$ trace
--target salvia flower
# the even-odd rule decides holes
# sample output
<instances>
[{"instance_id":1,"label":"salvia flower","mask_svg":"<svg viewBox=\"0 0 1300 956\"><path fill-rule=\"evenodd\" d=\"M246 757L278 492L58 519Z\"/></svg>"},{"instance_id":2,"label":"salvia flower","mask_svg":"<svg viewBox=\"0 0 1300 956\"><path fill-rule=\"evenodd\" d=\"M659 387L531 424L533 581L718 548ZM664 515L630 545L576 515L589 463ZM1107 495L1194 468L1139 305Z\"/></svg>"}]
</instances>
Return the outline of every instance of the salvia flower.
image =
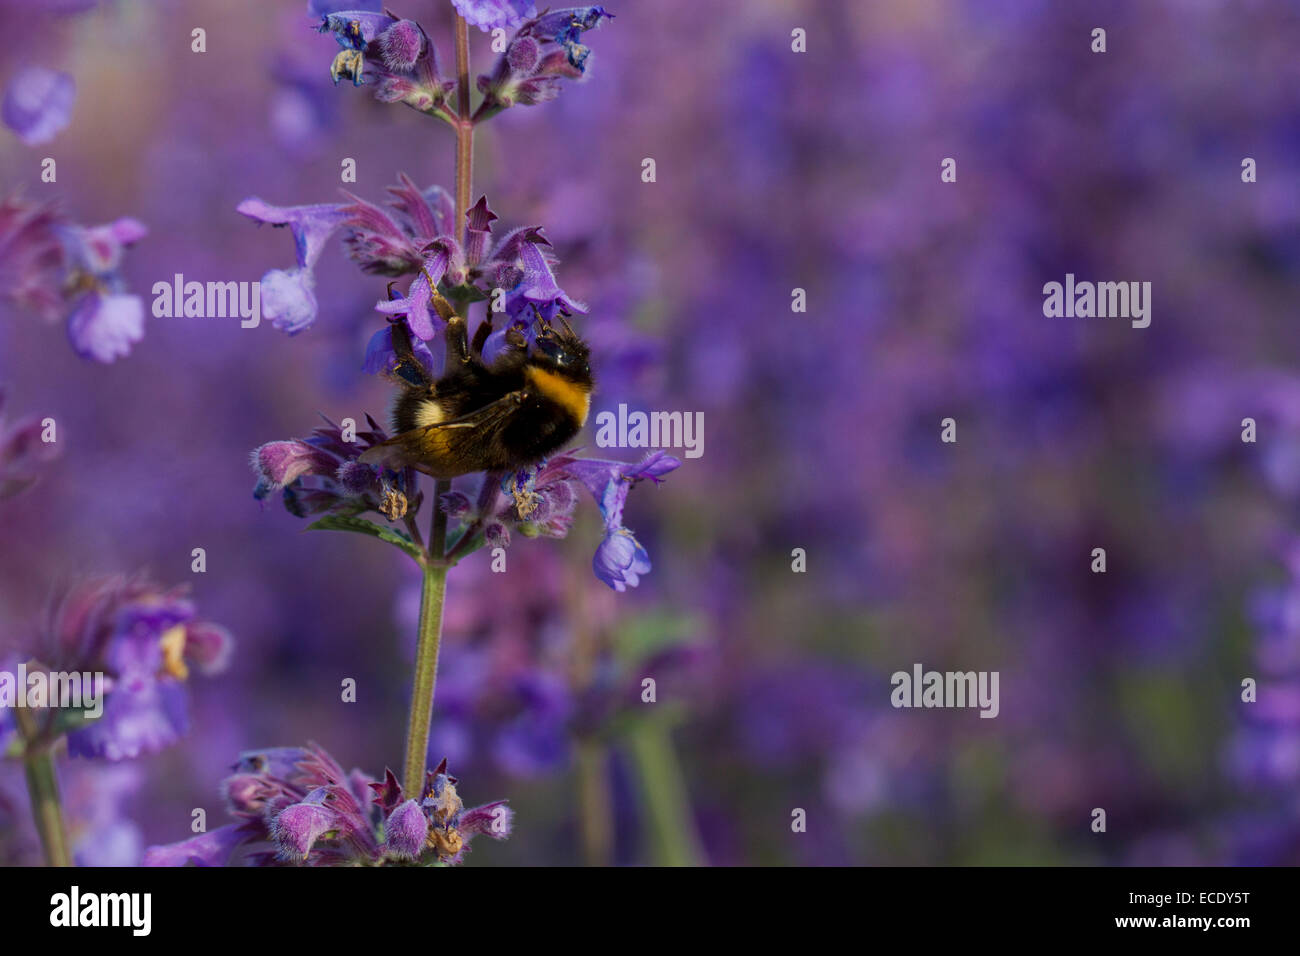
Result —
<instances>
[{"instance_id":1,"label":"salvia flower","mask_svg":"<svg viewBox=\"0 0 1300 956\"><path fill-rule=\"evenodd\" d=\"M55 671L105 674L103 715L68 731L67 749L72 756L120 760L157 752L177 741L188 730L186 683L192 668L208 676L225 669L233 642L222 627L201 619L182 588L164 589L142 576L113 575L84 579L71 587L52 605L32 652L37 666Z\"/></svg>"},{"instance_id":2,"label":"salvia flower","mask_svg":"<svg viewBox=\"0 0 1300 956\"><path fill-rule=\"evenodd\" d=\"M268 442L253 451L251 462L258 479L253 495L260 501L279 490L286 511L300 518L315 514L357 515L370 511L378 512L393 520L417 514L422 499L416 492L415 472L407 468L396 472L361 463L356 459L371 446L385 440L387 436L372 418L366 417L369 429L346 435L341 427L328 419L307 438Z\"/></svg>"},{"instance_id":3,"label":"salvia flower","mask_svg":"<svg viewBox=\"0 0 1300 956\"><path fill-rule=\"evenodd\" d=\"M144 303L138 296L127 293L120 273L125 251L148 234L145 225L126 217L101 226L86 227L73 223L51 205L29 203L13 197L0 205L0 296L52 322L65 317L69 339L75 351L84 358L107 363L127 355L144 334Z\"/></svg>"},{"instance_id":4,"label":"salvia flower","mask_svg":"<svg viewBox=\"0 0 1300 956\"><path fill-rule=\"evenodd\" d=\"M38 145L48 142L69 124L75 99L75 83L71 75L43 67L29 66L21 69L14 75L7 86L0 110L0 118L26 145Z\"/></svg>"},{"instance_id":5,"label":"salvia flower","mask_svg":"<svg viewBox=\"0 0 1300 956\"><path fill-rule=\"evenodd\" d=\"M143 862L149 866L207 865L219 866L237 862L246 865L427 865L461 863L472 838L481 834L505 840L512 826L512 813L503 800L466 810L456 788L458 781L446 773L446 760L426 776L426 785L418 796L408 797L390 770L378 782L355 770L348 774L324 749L312 743L304 748L276 748L242 754L222 786L229 810L236 822L176 844L148 848Z\"/></svg>"},{"instance_id":6,"label":"salvia flower","mask_svg":"<svg viewBox=\"0 0 1300 956\"><path fill-rule=\"evenodd\" d=\"M26 418L7 425L3 417L5 390L0 386L0 499L14 496L31 488L39 479L41 468L58 455L58 443L42 441L43 425L36 418Z\"/></svg>"}]
</instances>

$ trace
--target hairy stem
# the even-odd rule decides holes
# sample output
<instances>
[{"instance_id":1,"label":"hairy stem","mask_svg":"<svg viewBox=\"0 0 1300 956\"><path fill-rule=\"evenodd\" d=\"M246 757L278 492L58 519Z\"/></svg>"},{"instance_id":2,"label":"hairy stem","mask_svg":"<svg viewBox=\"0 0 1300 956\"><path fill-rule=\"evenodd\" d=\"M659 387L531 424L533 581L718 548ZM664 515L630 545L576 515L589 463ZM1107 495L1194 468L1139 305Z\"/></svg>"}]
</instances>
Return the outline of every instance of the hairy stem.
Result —
<instances>
[{"instance_id":1,"label":"hairy stem","mask_svg":"<svg viewBox=\"0 0 1300 956\"><path fill-rule=\"evenodd\" d=\"M407 734L403 780L404 793L409 797L417 799L423 790L441 639L447 572L447 516L441 505L441 497L451 490L451 481L438 479L434 485L428 556L421 566L423 575L417 651ZM470 110L468 24L458 13L455 17L455 40L458 83L457 93L455 219L463 243L472 186L473 132Z\"/></svg>"},{"instance_id":2,"label":"hairy stem","mask_svg":"<svg viewBox=\"0 0 1300 956\"><path fill-rule=\"evenodd\" d=\"M684 777L667 727L657 722L646 721L630 733L631 750L636 765L647 818L647 826L656 865L668 866L700 866L702 857Z\"/></svg>"},{"instance_id":3,"label":"hairy stem","mask_svg":"<svg viewBox=\"0 0 1300 956\"><path fill-rule=\"evenodd\" d=\"M406 797L418 799L423 790L431 720L440 648L447 567L443 564L431 561L424 564L416 660L406 742L403 788Z\"/></svg>"},{"instance_id":4,"label":"hairy stem","mask_svg":"<svg viewBox=\"0 0 1300 956\"><path fill-rule=\"evenodd\" d=\"M470 72L468 26L464 18L457 13L455 20L455 41L457 72L457 111L459 120L456 130L457 153L456 160L456 187L455 202L456 228L462 230L466 228L466 215L471 202L474 125L470 111L471 97L469 82Z\"/></svg>"},{"instance_id":5,"label":"hairy stem","mask_svg":"<svg viewBox=\"0 0 1300 956\"><path fill-rule=\"evenodd\" d=\"M40 740L33 716L23 708L14 709L19 728L25 743L23 758L33 818L44 852L47 865L57 867L73 866L64 824L51 746L47 741Z\"/></svg>"}]
</instances>

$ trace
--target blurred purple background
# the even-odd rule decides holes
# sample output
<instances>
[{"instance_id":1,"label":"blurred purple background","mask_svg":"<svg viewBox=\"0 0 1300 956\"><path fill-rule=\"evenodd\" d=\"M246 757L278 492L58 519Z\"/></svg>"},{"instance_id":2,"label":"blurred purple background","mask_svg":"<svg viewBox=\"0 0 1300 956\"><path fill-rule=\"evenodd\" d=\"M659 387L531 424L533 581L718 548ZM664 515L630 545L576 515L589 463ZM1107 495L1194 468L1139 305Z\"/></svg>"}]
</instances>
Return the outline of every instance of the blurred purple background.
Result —
<instances>
[{"instance_id":1,"label":"blurred purple background","mask_svg":"<svg viewBox=\"0 0 1300 956\"><path fill-rule=\"evenodd\" d=\"M807 2L610 3L615 19L588 36L593 66L553 103L511 109L479 130L474 183L508 227L541 223L555 248L561 285L592 308L581 321L601 384L595 406L704 412L705 454L631 497L626 518L655 561L638 589L614 595L590 574L600 523L587 504L567 541L515 539L507 575L490 574L482 551L453 572L431 751L449 756L467 802L508 797L519 815L511 840L475 849L473 865L682 862L723 864L1300 863L1300 567L1289 563L1300 495L1300 341L1293 332L1300 247L1300 13L1292 3ZM192 732L178 746L119 768L60 763L86 862L187 836L192 807L222 819L218 784L241 749L315 741L372 775L401 762L419 577L398 553L358 536L301 532L304 522L253 501L248 453L262 442L307 433L317 416L384 415L390 388L360 368L386 280L358 272L336 242L317 266L320 319L299 337L229 319L147 318L144 340L111 366L80 360L59 325L0 304L0 372L7 419L55 417L62 451L33 492L0 503L0 631L13 640L32 630L54 588L85 573L147 569L163 584L189 583L197 607L238 641L228 672L190 679ZM27 64L67 71L77 85L70 125L35 147L0 129L0 194L47 201L88 226L132 215L151 230L123 262L125 284L149 303L158 280L249 281L293 261L290 238L234 212L247 195L284 205L337 201L341 159L357 160L356 194L378 202L399 174L452 188L453 135L438 122L328 79L335 46L295 0L115 0L57 19L5 0L13 36L0 83ZM1001 714L891 708L889 675L917 663L933 669L999 671ZM1041 288L1065 277L1152 282L1152 323L1043 317ZM19 771L0 790L0 852L30 860ZM414 0L391 9L421 21L450 63L450 3ZM490 69L489 37L473 30L474 73ZM641 677L656 678L658 703L641 703ZM58 183L40 182L43 157L57 158ZM191 53L190 29L207 29L207 53ZM1240 702L1245 677L1259 681L1259 702ZM939 442L945 417L957 419L957 444ZM943 158L957 159L957 183L939 181ZM207 549L207 573L189 571L194 547ZM1089 572L1094 547L1107 550L1106 574ZM1242 158L1256 159L1259 182L1242 183ZM1240 441L1244 417L1258 420L1258 442ZM358 701L342 703L340 681L356 678ZM807 53L791 52L792 29L807 30ZM656 159L657 182L641 182L642 158ZM790 311L794 288L807 290L807 313ZM1089 829L1095 807L1107 810L1107 833ZM1109 49L1092 54L1090 31L1101 26ZM806 549L807 572L791 572L793 548ZM791 832L794 809L807 811L807 833Z\"/></svg>"}]
</instances>

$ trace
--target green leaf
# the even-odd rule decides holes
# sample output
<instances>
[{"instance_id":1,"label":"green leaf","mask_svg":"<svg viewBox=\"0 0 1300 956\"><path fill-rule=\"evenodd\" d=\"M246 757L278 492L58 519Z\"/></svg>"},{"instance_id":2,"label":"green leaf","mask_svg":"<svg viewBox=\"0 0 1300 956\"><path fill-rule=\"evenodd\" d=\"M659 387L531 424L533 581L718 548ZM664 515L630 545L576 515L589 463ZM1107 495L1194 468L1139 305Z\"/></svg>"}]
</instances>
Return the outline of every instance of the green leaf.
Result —
<instances>
[{"instance_id":1,"label":"green leaf","mask_svg":"<svg viewBox=\"0 0 1300 956\"><path fill-rule=\"evenodd\" d=\"M304 530L324 530L347 531L364 534L387 542L396 546L418 561L424 561L424 552L406 535L394 529L385 527L365 519L338 515L332 515L319 519Z\"/></svg>"}]
</instances>

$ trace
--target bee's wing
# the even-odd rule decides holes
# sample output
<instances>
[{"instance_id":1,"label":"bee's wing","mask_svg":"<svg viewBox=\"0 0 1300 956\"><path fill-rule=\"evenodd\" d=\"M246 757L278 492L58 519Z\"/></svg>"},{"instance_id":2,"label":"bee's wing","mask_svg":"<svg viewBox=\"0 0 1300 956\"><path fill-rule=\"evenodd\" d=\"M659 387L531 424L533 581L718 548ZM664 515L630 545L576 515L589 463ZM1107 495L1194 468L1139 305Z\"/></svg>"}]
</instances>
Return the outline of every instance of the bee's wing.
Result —
<instances>
[{"instance_id":1,"label":"bee's wing","mask_svg":"<svg viewBox=\"0 0 1300 956\"><path fill-rule=\"evenodd\" d=\"M409 430L366 450L358 460L365 464L378 465L395 470L410 467L437 478L448 478L497 467L497 463L489 459L488 454L497 444L496 440L525 396L525 390L515 390L484 406L457 418Z\"/></svg>"}]
</instances>

